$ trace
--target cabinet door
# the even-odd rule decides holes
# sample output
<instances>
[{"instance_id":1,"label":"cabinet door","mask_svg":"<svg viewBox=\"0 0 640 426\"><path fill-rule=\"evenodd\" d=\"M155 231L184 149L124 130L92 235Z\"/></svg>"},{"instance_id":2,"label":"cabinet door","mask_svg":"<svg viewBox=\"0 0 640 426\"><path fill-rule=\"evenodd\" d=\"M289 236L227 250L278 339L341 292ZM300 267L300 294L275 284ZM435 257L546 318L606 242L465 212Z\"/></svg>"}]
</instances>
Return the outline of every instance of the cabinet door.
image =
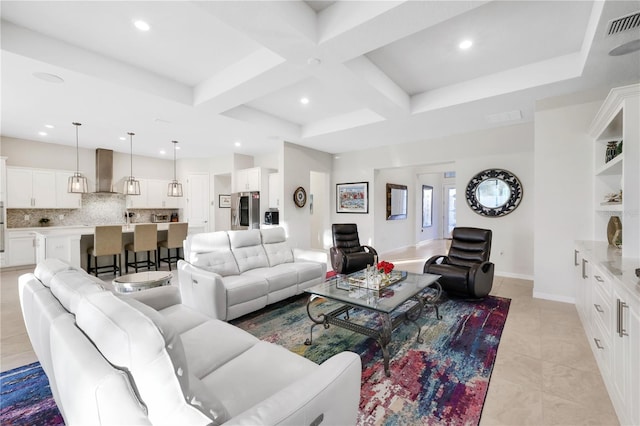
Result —
<instances>
[{"instance_id":1,"label":"cabinet door","mask_svg":"<svg viewBox=\"0 0 640 426\"><path fill-rule=\"evenodd\" d=\"M233 187L233 192L244 192L248 190L247 173L247 169L237 170L234 172Z\"/></svg>"},{"instance_id":2,"label":"cabinet door","mask_svg":"<svg viewBox=\"0 0 640 426\"><path fill-rule=\"evenodd\" d=\"M55 193L56 199L56 208L81 208L81 194L67 192L68 188L68 178L74 175L70 172L56 172L56 189Z\"/></svg>"},{"instance_id":3,"label":"cabinet door","mask_svg":"<svg viewBox=\"0 0 640 426\"><path fill-rule=\"evenodd\" d=\"M270 173L269 176L269 199L268 208L280 208L281 192L281 182L279 173Z\"/></svg>"},{"instance_id":4,"label":"cabinet door","mask_svg":"<svg viewBox=\"0 0 640 426\"><path fill-rule=\"evenodd\" d=\"M247 190L252 191L261 191L261 172L260 168L253 168L251 169L247 169Z\"/></svg>"},{"instance_id":5,"label":"cabinet door","mask_svg":"<svg viewBox=\"0 0 640 426\"><path fill-rule=\"evenodd\" d=\"M167 189L168 181L151 179L147 181L147 208L165 208L166 201L167 197Z\"/></svg>"},{"instance_id":6,"label":"cabinet door","mask_svg":"<svg viewBox=\"0 0 640 426\"><path fill-rule=\"evenodd\" d=\"M636 306L629 304L629 298L616 290L614 294L616 326L614 330L613 345L614 358L612 368L614 399L623 405L625 418L620 419L623 424L639 424L640 418L640 412L638 408L640 397L640 370L638 366L638 356L640 356L640 314Z\"/></svg>"},{"instance_id":7,"label":"cabinet door","mask_svg":"<svg viewBox=\"0 0 640 426\"><path fill-rule=\"evenodd\" d=\"M56 173L51 171L37 170L33 170L33 182L32 191L34 202L34 208L56 208Z\"/></svg>"},{"instance_id":8,"label":"cabinet door","mask_svg":"<svg viewBox=\"0 0 640 426\"><path fill-rule=\"evenodd\" d=\"M32 208L32 197L33 175L32 170L8 168L7 171L7 208Z\"/></svg>"},{"instance_id":9,"label":"cabinet door","mask_svg":"<svg viewBox=\"0 0 640 426\"><path fill-rule=\"evenodd\" d=\"M32 236L10 236L8 239L8 266L18 266L35 264L35 238Z\"/></svg>"},{"instance_id":10,"label":"cabinet door","mask_svg":"<svg viewBox=\"0 0 640 426\"><path fill-rule=\"evenodd\" d=\"M139 179L140 187L140 195L127 195L127 208L147 208L148 204L147 200L149 192L148 189L148 184L147 180L143 179Z\"/></svg>"}]
</instances>

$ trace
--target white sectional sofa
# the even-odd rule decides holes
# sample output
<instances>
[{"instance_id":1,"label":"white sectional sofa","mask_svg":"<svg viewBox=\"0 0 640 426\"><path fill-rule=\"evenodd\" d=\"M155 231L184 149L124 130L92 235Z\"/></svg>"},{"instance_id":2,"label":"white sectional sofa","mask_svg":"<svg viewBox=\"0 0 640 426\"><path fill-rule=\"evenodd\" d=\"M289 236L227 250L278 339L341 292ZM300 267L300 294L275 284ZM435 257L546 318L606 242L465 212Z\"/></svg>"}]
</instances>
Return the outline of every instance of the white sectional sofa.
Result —
<instances>
[{"instance_id":1,"label":"white sectional sofa","mask_svg":"<svg viewBox=\"0 0 640 426\"><path fill-rule=\"evenodd\" d=\"M173 286L160 287L124 296L112 293L101 286L101 281L59 260L50 259L38 264L35 272L19 277L20 301L27 330L35 351L50 382L53 395L67 425L265 425L270 424L305 425L355 424L359 399L361 366L359 357L355 353L343 352L318 365L277 345L261 341L236 327L198 312L181 303L178 289Z\"/></svg>"},{"instance_id":2,"label":"white sectional sofa","mask_svg":"<svg viewBox=\"0 0 640 426\"><path fill-rule=\"evenodd\" d=\"M292 249L287 242L284 229L278 227L258 230L222 231L191 235L184 241L184 253L185 261L178 262L179 280L183 303L195 308L209 316L227 321L262 308L267 305L301 293L306 289L325 280L327 265L326 252L310 250Z\"/></svg>"}]
</instances>

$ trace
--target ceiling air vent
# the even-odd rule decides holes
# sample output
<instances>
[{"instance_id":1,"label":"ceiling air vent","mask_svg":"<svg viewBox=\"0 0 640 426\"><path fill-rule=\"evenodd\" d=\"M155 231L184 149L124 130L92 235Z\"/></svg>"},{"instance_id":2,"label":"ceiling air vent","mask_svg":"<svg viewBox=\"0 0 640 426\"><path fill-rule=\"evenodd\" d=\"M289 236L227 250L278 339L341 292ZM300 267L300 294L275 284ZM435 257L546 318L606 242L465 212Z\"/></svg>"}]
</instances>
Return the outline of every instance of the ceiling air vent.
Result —
<instances>
[{"instance_id":1,"label":"ceiling air vent","mask_svg":"<svg viewBox=\"0 0 640 426\"><path fill-rule=\"evenodd\" d=\"M640 11L634 13L615 19L609 22L607 33L607 35L614 35L622 32L640 27Z\"/></svg>"}]
</instances>

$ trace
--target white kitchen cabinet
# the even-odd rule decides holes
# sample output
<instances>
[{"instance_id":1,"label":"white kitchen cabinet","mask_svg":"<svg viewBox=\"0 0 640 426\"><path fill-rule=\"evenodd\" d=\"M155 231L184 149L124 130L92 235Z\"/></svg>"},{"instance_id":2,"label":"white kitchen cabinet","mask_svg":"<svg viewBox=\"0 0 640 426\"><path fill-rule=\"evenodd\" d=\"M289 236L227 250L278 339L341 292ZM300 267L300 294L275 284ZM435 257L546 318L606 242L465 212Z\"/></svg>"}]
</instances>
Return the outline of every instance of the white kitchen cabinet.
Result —
<instances>
[{"instance_id":1,"label":"white kitchen cabinet","mask_svg":"<svg viewBox=\"0 0 640 426\"><path fill-rule=\"evenodd\" d=\"M7 167L7 208L80 208L80 194L67 194L67 187L66 187L68 176L72 175L72 172L41 169L14 167Z\"/></svg>"},{"instance_id":2,"label":"white kitchen cabinet","mask_svg":"<svg viewBox=\"0 0 640 426\"><path fill-rule=\"evenodd\" d=\"M140 186L140 195L127 195L127 208L135 209L136 208L147 208L148 187L146 179L138 179Z\"/></svg>"},{"instance_id":3,"label":"white kitchen cabinet","mask_svg":"<svg viewBox=\"0 0 640 426\"><path fill-rule=\"evenodd\" d=\"M7 256L6 262L7 266L18 266L35 264L36 256L36 249L35 236L32 232L26 231L13 231L7 230L7 246L5 251Z\"/></svg>"},{"instance_id":4,"label":"white kitchen cabinet","mask_svg":"<svg viewBox=\"0 0 640 426\"><path fill-rule=\"evenodd\" d=\"M0 157L0 201L6 201L6 187L7 189L6 180L6 157Z\"/></svg>"},{"instance_id":5,"label":"white kitchen cabinet","mask_svg":"<svg viewBox=\"0 0 640 426\"><path fill-rule=\"evenodd\" d=\"M167 180L163 180L147 179L147 204L148 208L178 208L178 197L168 197L168 186L171 181Z\"/></svg>"},{"instance_id":6,"label":"white kitchen cabinet","mask_svg":"<svg viewBox=\"0 0 640 426\"><path fill-rule=\"evenodd\" d=\"M55 175L55 180L56 188L55 192L56 200L56 208L81 208L81 194L77 193L68 193L68 179L75 174L71 172L58 171Z\"/></svg>"},{"instance_id":7,"label":"white kitchen cabinet","mask_svg":"<svg viewBox=\"0 0 640 426\"><path fill-rule=\"evenodd\" d=\"M268 208L272 208L279 209L281 204L282 194L282 182L280 177L280 173L271 173L269 176Z\"/></svg>"},{"instance_id":8,"label":"white kitchen cabinet","mask_svg":"<svg viewBox=\"0 0 640 426\"><path fill-rule=\"evenodd\" d=\"M640 263L630 258L622 258L620 250L604 242L592 241L582 241L576 243L573 263L577 288L577 305L581 321L608 392L621 424L640 424L640 369L638 361L640 357L640 294L637 290L637 281L634 270Z\"/></svg>"},{"instance_id":9,"label":"white kitchen cabinet","mask_svg":"<svg viewBox=\"0 0 640 426\"><path fill-rule=\"evenodd\" d=\"M260 167L254 167L254 168L238 170L235 171L234 182L234 192L258 191L262 191L262 184L261 179L262 175L262 171Z\"/></svg>"}]
</instances>

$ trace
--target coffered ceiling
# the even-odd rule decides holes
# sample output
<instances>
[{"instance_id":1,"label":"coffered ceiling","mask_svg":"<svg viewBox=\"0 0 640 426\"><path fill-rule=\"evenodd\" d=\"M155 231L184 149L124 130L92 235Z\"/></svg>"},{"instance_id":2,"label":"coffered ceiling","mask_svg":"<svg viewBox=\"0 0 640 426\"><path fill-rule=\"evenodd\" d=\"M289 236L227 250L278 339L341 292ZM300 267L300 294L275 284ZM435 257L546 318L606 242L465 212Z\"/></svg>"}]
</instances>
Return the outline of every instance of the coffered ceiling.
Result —
<instances>
[{"instance_id":1,"label":"coffered ceiling","mask_svg":"<svg viewBox=\"0 0 640 426\"><path fill-rule=\"evenodd\" d=\"M591 93L594 100L603 96L612 87L640 81L640 51L621 56L608 56L612 48L640 37L638 27L609 37L606 32L610 20L640 11L640 1L517 1L142 1L2 1L2 135L75 146L74 120L82 122L80 146L128 152L127 131L135 131L134 154L154 156L171 148L170 140L179 140L183 157L213 156L230 151L256 156L273 150L281 139L331 153L437 138L444 135L531 121L536 101L560 95ZM142 32L133 25L136 20L144 20L151 28ZM466 39L473 43L466 51L457 46Z\"/></svg>"}]
</instances>

